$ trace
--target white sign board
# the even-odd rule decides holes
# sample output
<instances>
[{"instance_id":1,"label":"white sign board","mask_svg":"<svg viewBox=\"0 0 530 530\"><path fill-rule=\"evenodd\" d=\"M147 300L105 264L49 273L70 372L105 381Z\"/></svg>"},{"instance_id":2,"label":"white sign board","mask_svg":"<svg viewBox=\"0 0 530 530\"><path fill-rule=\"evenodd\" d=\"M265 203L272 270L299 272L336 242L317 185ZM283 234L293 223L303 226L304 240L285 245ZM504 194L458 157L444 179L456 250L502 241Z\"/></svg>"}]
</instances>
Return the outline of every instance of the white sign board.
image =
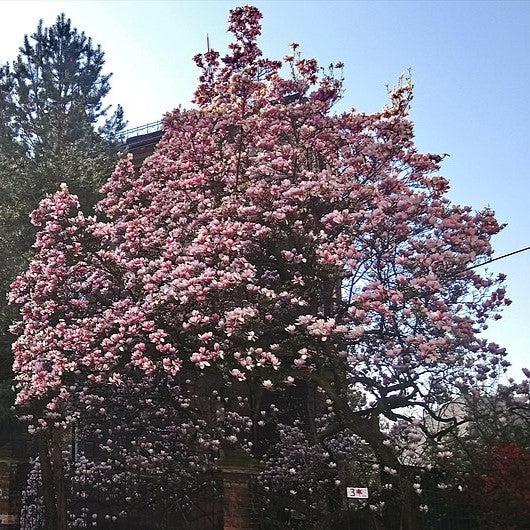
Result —
<instances>
[{"instance_id":1,"label":"white sign board","mask_svg":"<svg viewBox=\"0 0 530 530\"><path fill-rule=\"evenodd\" d=\"M348 487L346 488L347 498L367 499L369 495L368 494L368 488L358 487Z\"/></svg>"}]
</instances>

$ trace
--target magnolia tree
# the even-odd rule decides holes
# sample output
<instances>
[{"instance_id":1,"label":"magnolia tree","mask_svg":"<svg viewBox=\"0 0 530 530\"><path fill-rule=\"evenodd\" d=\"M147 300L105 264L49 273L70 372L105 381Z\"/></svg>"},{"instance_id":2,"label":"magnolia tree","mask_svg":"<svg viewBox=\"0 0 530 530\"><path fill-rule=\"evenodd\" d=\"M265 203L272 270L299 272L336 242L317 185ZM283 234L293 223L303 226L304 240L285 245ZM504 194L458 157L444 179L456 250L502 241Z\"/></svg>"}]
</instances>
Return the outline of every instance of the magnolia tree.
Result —
<instances>
[{"instance_id":1,"label":"magnolia tree","mask_svg":"<svg viewBox=\"0 0 530 530\"><path fill-rule=\"evenodd\" d=\"M244 427L246 420L233 412L230 423L224 421L221 399L217 392L206 393L207 383L200 378L196 381L176 381L172 379L162 384L153 377L140 378L132 376L123 378L123 383L117 387L88 385L75 395L81 402L69 406L75 413L74 429L65 456L65 475L69 490L68 527L88 527L115 521L122 525L136 521L136 527L158 528L166 515L175 518L194 511L194 504L205 498L214 498L218 495L216 482L211 475L213 461L218 452L219 440L227 438L237 426ZM25 492L23 515L23 529L41 528L44 519L39 473L42 462L37 461ZM200 396L196 391L198 384L201 388Z\"/></svg>"},{"instance_id":2,"label":"magnolia tree","mask_svg":"<svg viewBox=\"0 0 530 530\"><path fill-rule=\"evenodd\" d=\"M41 433L83 421L92 393L104 396L100 409L106 410L129 383L168 387L168 411L179 407L186 394L170 391L184 380L207 381L220 392L232 389L223 399L223 421L230 423L242 400L254 433L270 412L270 401L295 388L315 397L307 434L312 445L347 432L370 451L380 478L401 510L400 528L419 528L422 503L402 457L402 450L413 451L421 437L431 438L456 426L459 418L439 414L440 407L468 389L493 381L506 368L505 351L478 335L508 302L500 277L486 277L470 267L492 256L490 238L502 229L491 210L475 211L448 201L448 181L438 174L441 156L417 152L409 112L413 89L407 79L390 93L390 103L375 114L333 111L343 92L342 64L322 70L314 59L303 58L296 43L283 61L265 59L258 46L261 13L249 5L231 11L229 28L235 37L227 57L211 50L194 58L201 72L192 110L177 109L165 116L163 137L154 153L136 173L129 157L120 162L105 187L95 217L86 217L66 187L44 200L31 218L39 230L34 261L12 286L11 302L20 305L22 318L12 329L18 338L14 346L19 408L24 409L31 428ZM211 446L255 448L256 439L238 427L203 440ZM182 429L183 415L165 416L166 428ZM399 425L404 448L394 442L388 424ZM318 407L330 407L326 422L314 425Z\"/></svg>"}]
</instances>

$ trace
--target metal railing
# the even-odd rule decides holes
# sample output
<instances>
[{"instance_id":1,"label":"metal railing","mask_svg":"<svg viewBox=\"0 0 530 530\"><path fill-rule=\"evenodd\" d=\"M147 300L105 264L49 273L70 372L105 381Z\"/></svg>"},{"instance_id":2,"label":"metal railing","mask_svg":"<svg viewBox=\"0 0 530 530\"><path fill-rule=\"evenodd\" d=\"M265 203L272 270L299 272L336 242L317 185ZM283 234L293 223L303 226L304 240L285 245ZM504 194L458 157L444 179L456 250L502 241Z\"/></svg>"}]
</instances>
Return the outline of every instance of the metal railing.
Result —
<instances>
[{"instance_id":1,"label":"metal railing","mask_svg":"<svg viewBox=\"0 0 530 530\"><path fill-rule=\"evenodd\" d=\"M128 139L134 137L154 132L162 131L162 122L161 120L149 123L123 131L119 134L119 138L124 142Z\"/></svg>"}]
</instances>

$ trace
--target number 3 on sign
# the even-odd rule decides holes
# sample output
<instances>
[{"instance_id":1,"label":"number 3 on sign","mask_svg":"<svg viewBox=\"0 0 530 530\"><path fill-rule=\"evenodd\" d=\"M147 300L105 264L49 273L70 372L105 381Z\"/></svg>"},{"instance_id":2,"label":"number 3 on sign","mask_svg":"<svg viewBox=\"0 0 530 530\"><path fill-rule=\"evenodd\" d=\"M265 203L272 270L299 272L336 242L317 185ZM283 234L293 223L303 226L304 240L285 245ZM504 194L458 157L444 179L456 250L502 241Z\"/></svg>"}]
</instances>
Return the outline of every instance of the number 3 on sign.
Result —
<instances>
[{"instance_id":1,"label":"number 3 on sign","mask_svg":"<svg viewBox=\"0 0 530 530\"><path fill-rule=\"evenodd\" d=\"M367 499L368 497L368 488L356 487L348 487L346 488L347 498Z\"/></svg>"}]
</instances>

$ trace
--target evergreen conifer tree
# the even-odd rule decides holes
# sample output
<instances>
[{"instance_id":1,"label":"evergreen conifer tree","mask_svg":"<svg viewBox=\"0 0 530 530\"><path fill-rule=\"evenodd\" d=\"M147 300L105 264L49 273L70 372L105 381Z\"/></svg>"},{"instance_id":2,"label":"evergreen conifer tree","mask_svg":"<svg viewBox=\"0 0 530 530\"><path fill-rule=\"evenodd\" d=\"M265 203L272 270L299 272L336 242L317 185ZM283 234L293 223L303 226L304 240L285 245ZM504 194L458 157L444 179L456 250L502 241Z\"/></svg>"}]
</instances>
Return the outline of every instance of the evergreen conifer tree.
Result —
<instances>
[{"instance_id":1,"label":"evergreen conifer tree","mask_svg":"<svg viewBox=\"0 0 530 530\"><path fill-rule=\"evenodd\" d=\"M12 318L5 301L5 295L13 278L23 269L32 253L34 233L28 217L44 195L55 191L63 181L78 194L87 210L96 202L99 188L113 170L120 146L119 133L124 128L123 111L119 105L114 112L103 102L109 92L111 74L102 73L106 58L100 47L94 45L90 38L72 26L70 19L61 13L51 27L45 27L41 21L33 34L25 37L17 58L13 63L0 67L0 379L0 422L9 421L10 367L11 362L9 326Z\"/></svg>"}]
</instances>

